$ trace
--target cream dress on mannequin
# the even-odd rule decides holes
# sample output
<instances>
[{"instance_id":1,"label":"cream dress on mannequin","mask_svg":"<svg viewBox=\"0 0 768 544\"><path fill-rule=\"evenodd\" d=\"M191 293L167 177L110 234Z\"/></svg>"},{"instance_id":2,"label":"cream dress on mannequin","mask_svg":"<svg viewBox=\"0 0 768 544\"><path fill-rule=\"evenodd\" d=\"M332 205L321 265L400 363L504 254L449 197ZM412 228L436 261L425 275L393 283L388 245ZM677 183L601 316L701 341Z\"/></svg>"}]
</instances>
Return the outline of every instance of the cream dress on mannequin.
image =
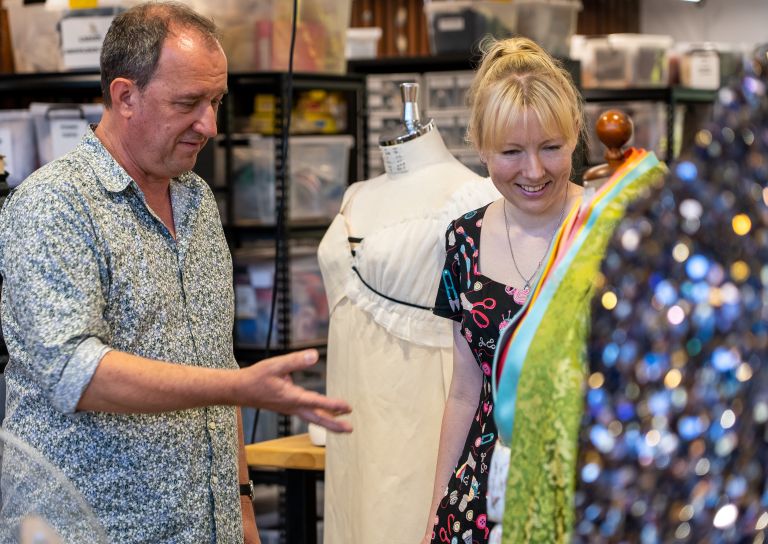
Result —
<instances>
[{"instance_id":1,"label":"cream dress on mannequin","mask_svg":"<svg viewBox=\"0 0 768 544\"><path fill-rule=\"evenodd\" d=\"M434 303L444 256L445 231L451 220L500 197L490 180L481 178L458 162L446 148L436 128L412 140L392 146L382 146L387 174L349 186L341 208L319 245L319 259L329 303L330 317L327 363L327 394L350 401L353 433L346 435L327 434L325 485L325 544L414 544L422 539L431 499L443 409L452 373L452 323L433 315L429 309ZM424 307L419 308L390 300L381 295ZM357 244L349 239L363 239Z\"/></svg>"}]
</instances>

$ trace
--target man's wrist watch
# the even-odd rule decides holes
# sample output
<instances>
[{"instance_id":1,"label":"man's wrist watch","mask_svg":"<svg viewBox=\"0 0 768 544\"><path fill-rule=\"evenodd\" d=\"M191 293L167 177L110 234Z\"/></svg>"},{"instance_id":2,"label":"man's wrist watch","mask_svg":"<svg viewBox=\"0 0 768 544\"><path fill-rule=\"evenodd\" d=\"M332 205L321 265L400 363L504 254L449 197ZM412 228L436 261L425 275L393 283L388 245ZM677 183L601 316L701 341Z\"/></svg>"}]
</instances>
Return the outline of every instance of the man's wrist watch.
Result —
<instances>
[{"instance_id":1,"label":"man's wrist watch","mask_svg":"<svg viewBox=\"0 0 768 544\"><path fill-rule=\"evenodd\" d=\"M250 479L247 483L239 485L240 493L241 496L245 496L249 497L252 502L255 498L254 482Z\"/></svg>"}]
</instances>

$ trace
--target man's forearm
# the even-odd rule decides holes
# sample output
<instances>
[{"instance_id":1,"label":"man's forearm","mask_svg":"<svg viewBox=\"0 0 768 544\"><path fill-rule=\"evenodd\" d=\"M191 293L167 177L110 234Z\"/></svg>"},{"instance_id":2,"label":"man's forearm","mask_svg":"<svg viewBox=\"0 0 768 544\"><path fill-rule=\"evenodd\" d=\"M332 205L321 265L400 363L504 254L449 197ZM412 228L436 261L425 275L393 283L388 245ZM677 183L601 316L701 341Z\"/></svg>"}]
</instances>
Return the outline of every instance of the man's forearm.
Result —
<instances>
[{"instance_id":1,"label":"man's forearm","mask_svg":"<svg viewBox=\"0 0 768 544\"><path fill-rule=\"evenodd\" d=\"M236 404L237 370L214 369L164 362L145 358L118 351L110 351L101 360L77 407L80 411L97 411L117 413L155 413L193 408L202 406Z\"/></svg>"}]
</instances>

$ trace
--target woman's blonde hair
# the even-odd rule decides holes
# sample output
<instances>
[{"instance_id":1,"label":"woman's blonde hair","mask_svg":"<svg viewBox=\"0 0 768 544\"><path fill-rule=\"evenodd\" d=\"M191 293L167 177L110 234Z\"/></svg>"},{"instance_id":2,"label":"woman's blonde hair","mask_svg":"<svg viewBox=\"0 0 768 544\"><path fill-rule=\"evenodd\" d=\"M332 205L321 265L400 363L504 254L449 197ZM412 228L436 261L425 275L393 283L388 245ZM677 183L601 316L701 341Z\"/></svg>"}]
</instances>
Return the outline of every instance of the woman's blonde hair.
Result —
<instances>
[{"instance_id":1,"label":"woman's blonde hair","mask_svg":"<svg viewBox=\"0 0 768 544\"><path fill-rule=\"evenodd\" d=\"M585 137L584 124L583 100L570 75L561 64L530 39L521 37L498 40L488 37L481 42L482 60L467 95L470 112L470 118L467 131L467 139L479 151L499 151L503 146L505 137L510 127L527 107L534 112L545 131L564 136L568 144L575 145L580 135Z\"/></svg>"}]
</instances>

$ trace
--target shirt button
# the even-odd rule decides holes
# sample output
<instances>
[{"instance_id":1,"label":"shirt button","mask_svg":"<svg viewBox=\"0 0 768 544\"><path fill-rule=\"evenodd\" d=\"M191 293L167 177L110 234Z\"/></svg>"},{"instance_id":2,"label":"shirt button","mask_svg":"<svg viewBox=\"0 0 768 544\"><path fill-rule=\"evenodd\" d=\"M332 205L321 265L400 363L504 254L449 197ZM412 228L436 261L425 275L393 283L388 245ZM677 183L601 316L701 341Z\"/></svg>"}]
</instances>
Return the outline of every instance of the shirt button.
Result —
<instances>
[{"instance_id":1,"label":"shirt button","mask_svg":"<svg viewBox=\"0 0 768 544\"><path fill-rule=\"evenodd\" d=\"M208 424L208 426L209 430L213 431L216 429L216 425L214 421L210 421Z\"/></svg>"},{"instance_id":2,"label":"shirt button","mask_svg":"<svg viewBox=\"0 0 768 544\"><path fill-rule=\"evenodd\" d=\"M218 477L214 475L214 476L211 477L211 481L214 485L218 484Z\"/></svg>"}]
</instances>

